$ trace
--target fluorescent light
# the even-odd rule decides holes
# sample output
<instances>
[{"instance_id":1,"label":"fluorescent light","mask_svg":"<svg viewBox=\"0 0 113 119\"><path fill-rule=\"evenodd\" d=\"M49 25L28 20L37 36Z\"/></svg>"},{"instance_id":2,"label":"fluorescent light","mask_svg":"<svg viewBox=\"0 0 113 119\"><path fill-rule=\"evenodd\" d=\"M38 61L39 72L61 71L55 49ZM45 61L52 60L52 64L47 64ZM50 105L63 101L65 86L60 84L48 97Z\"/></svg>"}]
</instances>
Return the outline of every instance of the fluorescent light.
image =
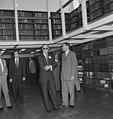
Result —
<instances>
[{"instance_id":1,"label":"fluorescent light","mask_svg":"<svg viewBox=\"0 0 113 119\"><path fill-rule=\"evenodd\" d=\"M41 50L39 49L35 51L37 51L37 52Z\"/></svg>"},{"instance_id":2,"label":"fluorescent light","mask_svg":"<svg viewBox=\"0 0 113 119\"><path fill-rule=\"evenodd\" d=\"M36 52L31 52L32 54Z\"/></svg>"},{"instance_id":3,"label":"fluorescent light","mask_svg":"<svg viewBox=\"0 0 113 119\"><path fill-rule=\"evenodd\" d=\"M1 53L3 54L5 51L2 50Z\"/></svg>"},{"instance_id":4,"label":"fluorescent light","mask_svg":"<svg viewBox=\"0 0 113 119\"><path fill-rule=\"evenodd\" d=\"M2 51L5 51L7 49L2 49Z\"/></svg>"},{"instance_id":5,"label":"fluorescent light","mask_svg":"<svg viewBox=\"0 0 113 119\"><path fill-rule=\"evenodd\" d=\"M21 49L21 51L25 51L27 49Z\"/></svg>"}]
</instances>

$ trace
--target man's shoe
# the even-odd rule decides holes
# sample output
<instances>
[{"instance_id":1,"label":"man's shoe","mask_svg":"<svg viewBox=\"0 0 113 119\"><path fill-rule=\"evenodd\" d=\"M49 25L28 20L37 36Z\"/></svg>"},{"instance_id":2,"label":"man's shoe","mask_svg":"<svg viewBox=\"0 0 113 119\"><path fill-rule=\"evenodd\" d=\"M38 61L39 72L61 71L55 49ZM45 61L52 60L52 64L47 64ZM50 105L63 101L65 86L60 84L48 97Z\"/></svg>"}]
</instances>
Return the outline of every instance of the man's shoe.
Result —
<instances>
[{"instance_id":1,"label":"man's shoe","mask_svg":"<svg viewBox=\"0 0 113 119\"><path fill-rule=\"evenodd\" d=\"M60 113L61 109L61 107L60 109L59 107L52 110L59 111Z\"/></svg>"},{"instance_id":2,"label":"man's shoe","mask_svg":"<svg viewBox=\"0 0 113 119\"><path fill-rule=\"evenodd\" d=\"M73 109L74 107L74 105L70 105L69 108L69 109Z\"/></svg>"},{"instance_id":3,"label":"man's shoe","mask_svg":"<svg viewBox=\"0 0 113 119\"><path fill-rule=\"evenodd\" d=\"M12 109L12 106L7 106L7 109Z\"/></svg>"},{"instance_id":4,"label":"man's shoe","mask_svg":"<svg viewBox=\"0 0 113 119\"><path fill-rule=\"evenodd\" d=\"M64 104L60 105L60 108L64 108L68 106L65 105Z\"/></svg>"},{"instance_id":5,"label":"man's shoe","mask_svg":"<svg viewBox=\"0 0 113 119\"><path fill-rule=\"evenodd\" d=\"M0 107L0 111L1 111L5 108L2 107Z\"/></svg>"},{"instance_id":6,"label":"man's shoe","mask_svg":"<svg viewBox=\"0 0 113 119\"><path fill-rule=\"evenodd\" d=\"M77 93L81 93L81 90L77 90Z\"/></svg>"},{"instance_id":7,"label":"man's shoe","mask_svg":"<svg viewBox=\"0 0 113 119\"><path fill-rule=\"evenodd\" d=\"M53 112L51 110L47 110L48 114L49 113Z\"/></svg>"}]
</instances>

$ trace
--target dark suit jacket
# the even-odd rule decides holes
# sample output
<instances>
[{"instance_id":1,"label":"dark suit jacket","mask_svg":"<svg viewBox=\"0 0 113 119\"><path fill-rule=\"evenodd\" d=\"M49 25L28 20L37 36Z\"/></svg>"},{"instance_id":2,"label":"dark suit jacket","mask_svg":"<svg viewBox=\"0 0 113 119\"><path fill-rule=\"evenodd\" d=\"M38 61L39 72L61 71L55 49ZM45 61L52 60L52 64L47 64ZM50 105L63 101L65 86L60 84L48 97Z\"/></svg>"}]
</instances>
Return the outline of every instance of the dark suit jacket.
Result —
<instances>
[{"instance_id":1,"label":"dark suit jacket","mask_svg":"<svg viewBox=\"0 0 113 119\"><path fill-rule=\"evenodd\" d=\"M56 68L56 64L53 57L50 55L48 55L48 64L47 63L46 59L43 53L41 53L38 58L39 62L40 70L40 77L39 81L42 83L47 83L48 80L53 80L53 71L48 70L50 71L48 71L44 70L44 68L46 65L52 65L53 70L55 66Z\"/></svg>"},{"instance_id":2,"label":"dark suit jacket","mask_svg":"<svg viewBox=\"0 0 113 119\"><path fill-rule=\"evenodd\" d=\"M57 63L56 61L57 66L55 67L53 71L54 77L55 86L57 91L61 90L60 89L60 63L59 59Z\"/></svg>"},{"instance_id":3,"label":"dark suit jacket","mask_svg":"<svg viewBox=\"0 0 113 119\"><path fill-rule=\"evenodd\" d=\"M19 61L18 68L15 63L15 59L14 58L10 60L9 65L9 78L13 80L13 82L22 82L23 81L22 78L26 76L26 64L24 59L20 58L19 57Z\"/></svg>"}]
</instances>

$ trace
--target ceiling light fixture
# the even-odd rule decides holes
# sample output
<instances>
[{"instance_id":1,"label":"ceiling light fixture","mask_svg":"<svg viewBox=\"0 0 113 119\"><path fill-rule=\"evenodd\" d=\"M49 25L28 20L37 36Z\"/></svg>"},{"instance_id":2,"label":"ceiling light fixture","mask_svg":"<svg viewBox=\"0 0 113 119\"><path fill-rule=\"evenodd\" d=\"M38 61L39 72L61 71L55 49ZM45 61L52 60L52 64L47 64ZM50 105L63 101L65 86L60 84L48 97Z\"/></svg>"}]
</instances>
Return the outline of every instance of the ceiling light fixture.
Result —
<instances>
[{"instance_id":1,"label":"ceiling light fixture","mask_svg":"<svg viewBox=\"0 0 113 119\"><path fill-rule=\"evenodd\" d=\"M21 52L27 50L25 49L21 49Z\"/></svg>"},{"instance_id":2,"label":"ceiling light fixture","mask_svg":"<svg viewBox=\"0 0 113 119\"><path fill-rule=\"evenodd\" d=\"M33 54L35 52L30 52Z\"/></svg>"},{"instance_id":3,"label":"ceiling light fixture","mask_svg":"<svg viewBox=\"0 0 113 119\"><path fill-rule=\"evenodd\" d=\"M39 49L37 50L35 51L37 52L41 50Z\"/></svg>"},{"instance_id":4,"label":"ceiling light fixture","mask_svg":"<svg viewBox=\"0 0 113 119\"><path fill-rule=\"evenodd\" d=\"M5 51L7 49L2 49L2 51Z\"/></svg>"}]
</instances>

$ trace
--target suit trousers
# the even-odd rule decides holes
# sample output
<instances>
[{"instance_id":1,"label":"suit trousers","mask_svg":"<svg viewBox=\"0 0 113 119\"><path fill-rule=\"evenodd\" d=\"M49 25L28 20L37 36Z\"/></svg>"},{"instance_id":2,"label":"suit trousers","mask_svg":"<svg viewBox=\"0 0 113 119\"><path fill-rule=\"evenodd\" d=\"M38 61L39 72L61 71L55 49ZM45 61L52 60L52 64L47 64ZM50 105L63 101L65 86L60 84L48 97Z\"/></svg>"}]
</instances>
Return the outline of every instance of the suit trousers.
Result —
<instances>
[{"instance_id":1,"label":"suit trousers","mask_svg":"<svg viewBox=\"0 0 113 119\"><path fill-rule=\"evenodd\" d=\"M13 95L14 103L23 103L23 82L13 82L12 85L13 91Z\"/></svg>"},{"instance_id":2,"label":"suit trousers","mask_svg":"<svg viewBox=\"0 0 113 119\"><path fill-rule=\"evenodd\" d=\"M72 80L68 80L62 79L62 99L63 103L62 101L63 105L67 106L70 105L74 105L75 103L75 94L74 90L75 92L74 84L74 80L70 81ZM69 95L70 95L71 96L69 96ZM70 100L69 98L70 97Z\"/></svg>"},{"instance_id":3,"label":"suit trousers","mask_svg":"<svg viewBox=\"0 0 113 119\"><path fill-rule=\"evenodd\" d=\"M51 110L51 107L49 103L50 99L52 102L54 110L55 109L59 108L58 107L56 99L56 93L55 86L53 80L49 79L51 80L49 80L45 83L41 83L41 86L44 100L45 106L47 110Z\"/></svg>"},{"instance_id":4,"label":"suit trousers","mask_svg":"<svg viewBox=\"0 0 113 119\"><path fill-rule=\"evenodd\" d=\"M6 106L11 106L10 97L9 99L9 95L8 92L9 94L8 90L7 79L7 74L6 76L4 72L1 76L0 74L0 107L2 107L2 101L1 92L3 92L6 104Z\"/></svg>"}]
</instances>

